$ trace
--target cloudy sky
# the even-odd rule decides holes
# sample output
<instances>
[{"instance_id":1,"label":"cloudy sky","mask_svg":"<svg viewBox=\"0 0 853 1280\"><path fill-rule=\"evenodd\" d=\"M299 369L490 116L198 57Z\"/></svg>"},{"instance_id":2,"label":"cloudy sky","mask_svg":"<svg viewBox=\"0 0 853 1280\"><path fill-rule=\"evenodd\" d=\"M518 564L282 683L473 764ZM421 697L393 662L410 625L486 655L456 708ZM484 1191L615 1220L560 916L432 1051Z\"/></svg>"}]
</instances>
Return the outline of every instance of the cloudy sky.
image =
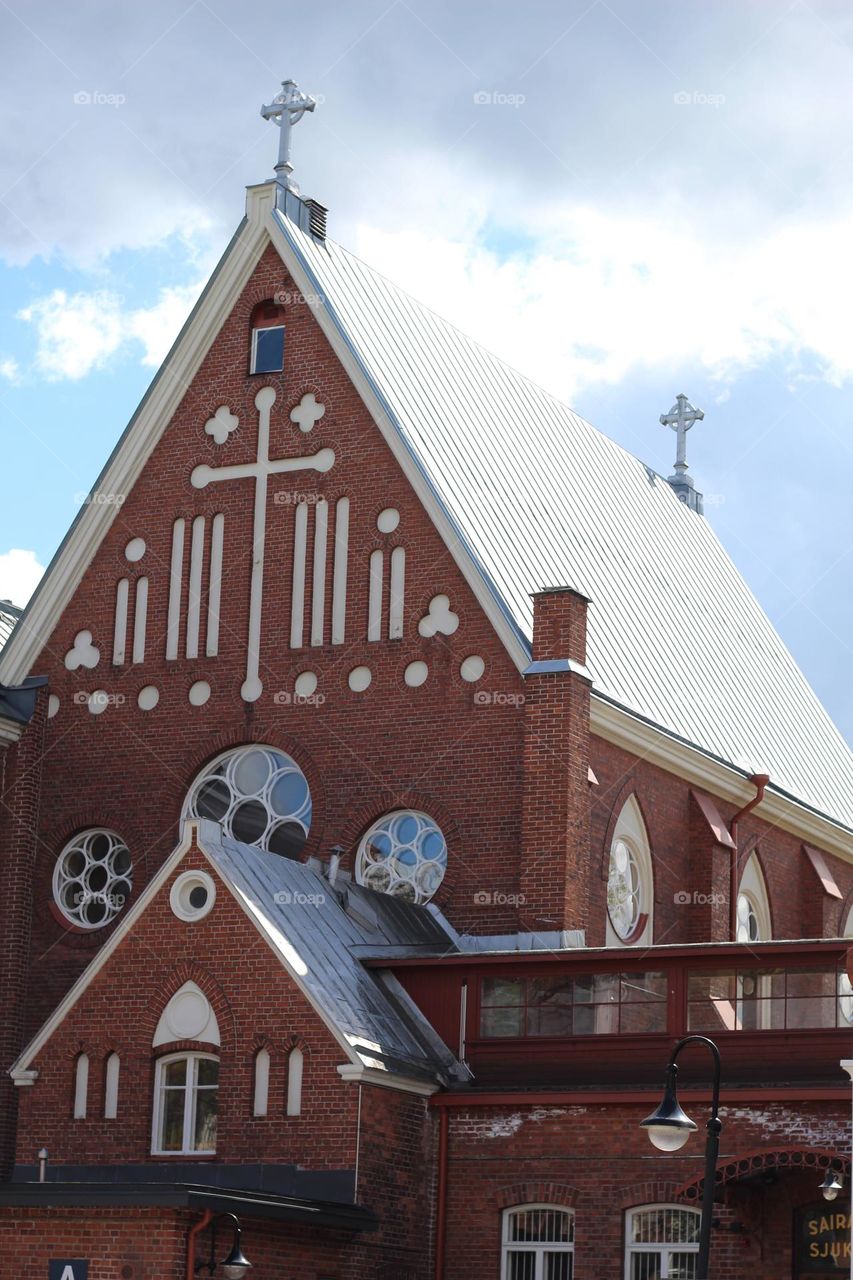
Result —
<instances>
[{"instance_id":1,"label":"cloudy sky","mask_svg":"<svg viewBox=\"0 0 853 1280\"><path fill-rule=\"evenodd\" d=\"M675 439L657 420L682 390L707 413L689 437L691 468L706 496L708 517L847 737L853 741L853 502L853 318L853 8L844 0L528 0L317 0L311 5L252 6L230 0L148 0L141 6L102 0L0 0L4 125L0 165L0 425L4 486L0 523L0 596L24 603L242 214L245 184L271 176L278 134L258 113L288 74L321 100L294 134L297 175L304 191L330 207L330 234L550 389L663 474L671 470Z\"/></svg>"}]
</instances>

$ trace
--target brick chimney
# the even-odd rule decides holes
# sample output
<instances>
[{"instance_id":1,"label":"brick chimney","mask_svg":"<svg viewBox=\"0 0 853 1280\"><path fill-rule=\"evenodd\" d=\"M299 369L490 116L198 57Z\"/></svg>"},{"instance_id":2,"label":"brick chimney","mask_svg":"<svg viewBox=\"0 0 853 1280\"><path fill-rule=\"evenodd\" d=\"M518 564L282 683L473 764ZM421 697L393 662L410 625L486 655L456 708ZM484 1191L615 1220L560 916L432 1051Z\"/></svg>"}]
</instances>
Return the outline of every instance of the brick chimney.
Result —
<instances>
[{"instance_id":1,"label":"brick chimney","mask_svg":"<svg viewBox=\"0 0 853 1280\"><path fill-rule=\"evenodd\" d=\"M586 669L586 628L588 599L570 587L552 587L534 594L533 661L525 672L524 737L524 784L520 887L524 900L518 913L524 930L585 929L589 894L589 740L591 678Z\"/></svg>"}]
</instances>

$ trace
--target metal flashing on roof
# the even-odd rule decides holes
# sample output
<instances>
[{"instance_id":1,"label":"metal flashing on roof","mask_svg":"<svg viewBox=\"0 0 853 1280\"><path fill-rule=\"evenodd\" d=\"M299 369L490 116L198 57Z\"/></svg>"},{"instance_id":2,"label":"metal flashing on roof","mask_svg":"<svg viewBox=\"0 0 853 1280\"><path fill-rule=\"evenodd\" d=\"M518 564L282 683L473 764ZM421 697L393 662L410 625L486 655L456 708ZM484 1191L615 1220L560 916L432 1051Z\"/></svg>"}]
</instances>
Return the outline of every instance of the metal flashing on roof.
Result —
<instances>
[{"instance_id":1,"label":"metal flashing on roof","mask_svg":"<svg viewBox=\"0 0 853 1280\"><path fill-rule=\"evenodd\" d=\"M571 673L579 676L592 684L592 676L588 669L585 665L574 660L566 658L562 659L541 660L530 663L522 673L525 676L548 674Z\"/></svg>"}]
</instances>

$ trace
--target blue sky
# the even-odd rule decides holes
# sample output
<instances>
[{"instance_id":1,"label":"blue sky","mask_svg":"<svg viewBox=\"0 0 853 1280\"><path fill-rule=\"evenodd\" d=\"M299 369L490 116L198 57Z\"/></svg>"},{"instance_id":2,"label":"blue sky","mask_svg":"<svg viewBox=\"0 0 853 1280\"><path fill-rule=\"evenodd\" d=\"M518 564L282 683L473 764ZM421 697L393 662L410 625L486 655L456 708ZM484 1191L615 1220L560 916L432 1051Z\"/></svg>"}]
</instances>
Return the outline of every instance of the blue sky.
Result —
<instances>
[{"instance_id":1,"label":"blue sky","mask_svg":"<svg viewBox=\"0 0 853 1280\"><path fill-rule=\"evenodd\" d=\"M534 3L378 0L259 10L232 2L152 0L144 6L15 2L0 9L0 43L8 125L0 164L0 424L6 480L0 528L0 594L21 602L57 546L242 213L245 184L270 176L278 135L258 114L288 74L321 99L294 133L295 159L302 190L329 205L331 234L540 382L665 475L674 459L674 438L657 420L682 390L707 413L688 439L691 470L707 497L708 518L848 739L853 739L851 559L853 555L853 319L853 236L853 13L844 2L557 0Z\"/></svg>"}]
</instances>

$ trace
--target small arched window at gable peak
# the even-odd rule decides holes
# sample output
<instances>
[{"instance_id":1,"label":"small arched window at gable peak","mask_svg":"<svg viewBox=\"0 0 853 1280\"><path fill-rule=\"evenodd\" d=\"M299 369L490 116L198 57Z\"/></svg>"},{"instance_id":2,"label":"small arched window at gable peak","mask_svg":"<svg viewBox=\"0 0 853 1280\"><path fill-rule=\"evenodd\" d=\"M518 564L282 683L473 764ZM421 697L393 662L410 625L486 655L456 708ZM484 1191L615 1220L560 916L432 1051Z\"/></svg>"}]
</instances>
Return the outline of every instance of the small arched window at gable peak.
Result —
<instances>
[{"instance_id":1,"label":"small arched window at gable peak","mask_svg":"<svg viewBox=\"0 0 853 1280\"><path fill-rule=\"evenodd\" d=\"M250 373L255 374L282 372L284 365L285 316L284 309L273 301L269 300L257 305L252 313L251 330Z\"/></svg>"},{"instance_id":2,"label":"small arched window at gable peak","mask_svg":"<svg viewBox=\"0 0 853 1280\"><path fill-rule=\"evenodd\" d=\"M653 939L654 878L650 846L644 820L637 799L632 794L624 803L616 821L610 844L606 896L606 942L608 946L631 946L651 943Z\"/></svg>"}]
</instances>

